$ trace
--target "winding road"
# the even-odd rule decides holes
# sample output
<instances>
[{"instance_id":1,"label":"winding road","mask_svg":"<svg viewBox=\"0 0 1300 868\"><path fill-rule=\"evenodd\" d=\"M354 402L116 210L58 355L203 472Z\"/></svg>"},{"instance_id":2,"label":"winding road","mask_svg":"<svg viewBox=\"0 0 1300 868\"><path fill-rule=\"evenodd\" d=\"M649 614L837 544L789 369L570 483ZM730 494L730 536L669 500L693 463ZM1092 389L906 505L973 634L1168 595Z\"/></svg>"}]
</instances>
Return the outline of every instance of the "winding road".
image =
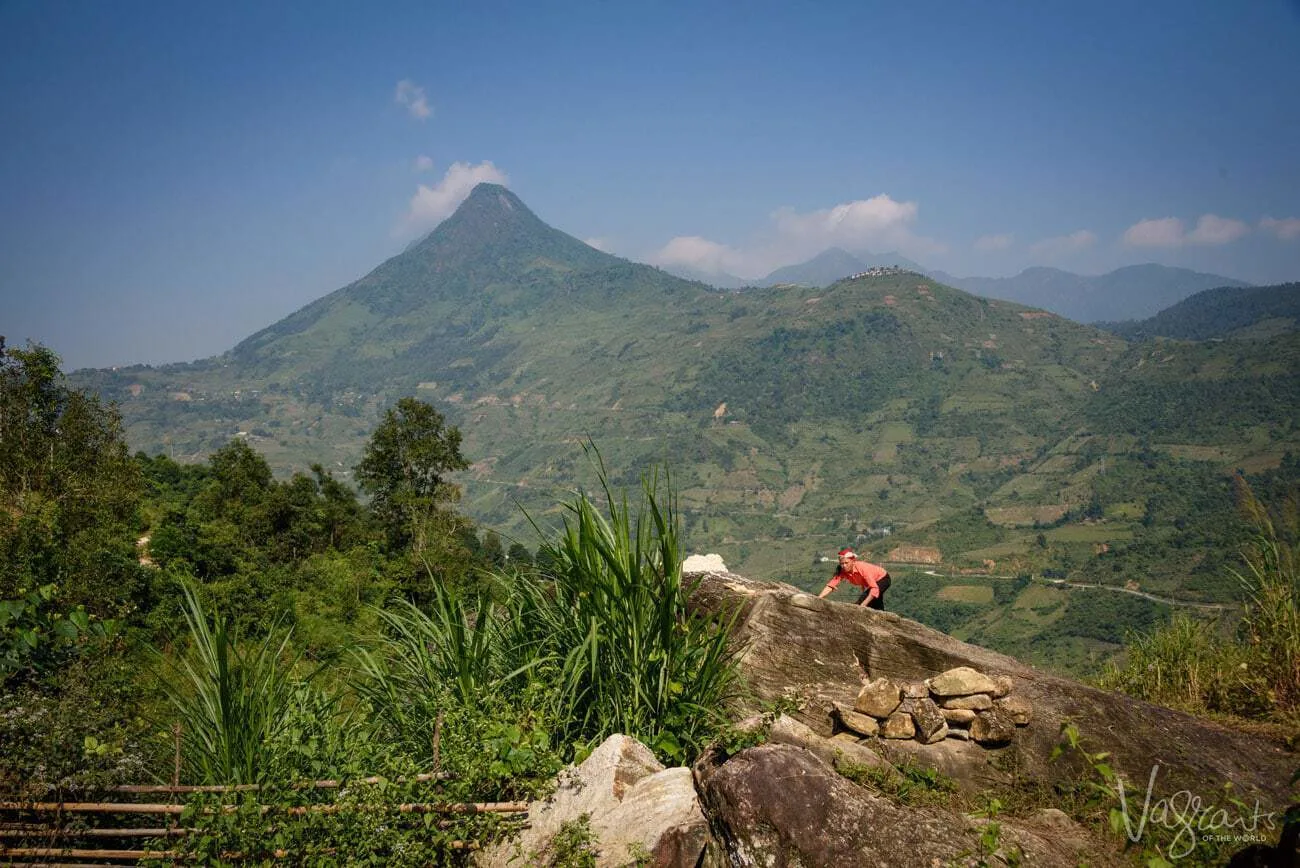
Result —
<instances>
[{"instance_id":1,"label":"winding road","mask_svg":"<svg viewBox=\"0 0 1300 868\"><path fill-rule=\"evenodd\" d=\"M1129 594L1167 605L1192 608L1208 611L1223 611L1234 607L1227 604L1201 603L1163 597L1138 590L1115 586L1072 582L1062 579L1050 579L1031 576L1031 582L1059 588L1098 589ZM942 574L932 570L924 570L924 574L941 578L983 578L1012 579L1016 577L987 574L954 576Z\"/></svg>"}]
</instances>

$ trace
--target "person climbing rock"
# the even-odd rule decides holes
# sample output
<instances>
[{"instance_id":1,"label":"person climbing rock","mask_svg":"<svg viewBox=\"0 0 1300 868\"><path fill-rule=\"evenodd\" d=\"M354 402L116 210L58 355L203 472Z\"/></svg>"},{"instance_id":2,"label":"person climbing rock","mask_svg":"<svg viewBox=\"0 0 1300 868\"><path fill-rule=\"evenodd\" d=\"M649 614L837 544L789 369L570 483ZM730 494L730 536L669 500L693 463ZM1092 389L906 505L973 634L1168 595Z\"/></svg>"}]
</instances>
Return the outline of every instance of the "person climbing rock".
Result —
<instances>
[{"instance_id":1,"label":"person climbing rock","mask_svg":"<svg viewBox=\"0 0 1300 868\"><path fill-rule=\"evenodd\" d=\"M844 548L838 554L838 569L818 596L821 599L833 592L842 579L846 579L855 586L861 588L862 592L857 601L857 605L884 611L884 594L891 582L890 574L882 567L873 563L859 560L852 549Z\"/></svg>"}]
</instances>

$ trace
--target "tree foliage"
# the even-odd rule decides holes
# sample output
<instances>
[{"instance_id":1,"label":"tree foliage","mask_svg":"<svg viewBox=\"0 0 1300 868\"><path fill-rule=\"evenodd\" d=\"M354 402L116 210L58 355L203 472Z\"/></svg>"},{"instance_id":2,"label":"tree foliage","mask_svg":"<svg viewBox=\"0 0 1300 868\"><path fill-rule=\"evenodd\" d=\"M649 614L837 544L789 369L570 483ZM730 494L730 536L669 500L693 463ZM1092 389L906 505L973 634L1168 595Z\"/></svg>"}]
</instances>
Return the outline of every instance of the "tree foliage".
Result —
<instances>
[{"instance_id":1,"label":"tree foliage","mask_svg":"<svg viewBox=\"0 0 1300 868\"><path fill-rule=\"evenodd\" d=\"M36 344L24 349L6 348L0 338L0 599L13 598L37 586L56 584L61 600L71 606L84 605L88 612L104 616L120 614L140 603L145 581L135 557L133 533L141 490L140 472L127 453L119 414L93 396L66 387L55 352Z\"/></svg>"},{"instance_id":2,"label":"tree foliage","mask_svg":"<svg viewBox=\"0 0 1300 868\"><path fill-rule=\"evenodd\" d=\"M418 554L429 544L429 526L443 505L458 500L459 490L446 480L447 474L470 466L460 452L461 435L458 428L446 425L443 416L427 403L406 396L388 410L367 443L362 460L355 468L358 484L371 498L371 507L388 532L390 544L396 548L409 543Z\"/></svg>"}]
</instances>

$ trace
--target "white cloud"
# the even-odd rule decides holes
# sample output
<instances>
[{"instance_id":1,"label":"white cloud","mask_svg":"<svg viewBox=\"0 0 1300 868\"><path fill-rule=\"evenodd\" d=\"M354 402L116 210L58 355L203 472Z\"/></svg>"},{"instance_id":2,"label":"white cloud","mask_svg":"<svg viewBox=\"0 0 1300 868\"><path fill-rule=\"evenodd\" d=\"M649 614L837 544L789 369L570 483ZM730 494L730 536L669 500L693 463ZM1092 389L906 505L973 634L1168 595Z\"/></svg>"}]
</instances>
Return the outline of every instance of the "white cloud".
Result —
<instances>
[{"instance_id":1,"label":"white cloud","mask_svg":"<svg viewBox=\"0 0 1300 868\"><path fill-rule=\"evenodd\" d=\"M1212 214L1206 214L1199 218L1196 228L1187 235L1187 242L1195 244L1218 245L1229 243L1242 237L1250 232L1250 227L1244 222L1228 218L1222 218Z\"/></svg>"},{"instance_id":2,"label":"white cloud","mask_svg":"<svg viewBox=\"0 0 1300 868\"><path fill-rule=\"evenodd\" d=\"M749 270L746 253L698 236L680 236L672 239L652 257L653 263L661 265L686 265L711 274L718 274L724 272L734 273Z\"/></svg>"},{"instance_id":3,"label":"white cloud","mask_svg":"<svg viewBox=\"0 0 1300 868\"><path fill-rule=\"evenodd\" d=\"M1263 217L1259 224L1260 229L1274 235L1281 240L1290 241L1300 239L1300 218L1293 218L1277 219L1270 217Z\"/></svg>"},{"instance_id":4,"label":"white cloud","mask_svg":"<svg viewBox=\"0 0 1300 868\"><path fill-rule=\"evenodd\" d=\"M408 234L430 229L455 211L477 184L486 182L508 184L508 177L489 160L476 165L460 162L453 163L439 182L431 187L421 184L410 202L407 214L400 234Z\"/></svg>"},{"instance_id":5,"label":"white cloud","mask_svg":"<svg viewBox=\"0 0 1300 868\"><path fill-rule=\"evenodd\" d=\"M1010 234L998 234L994 235L986 235L977 239L973 244L975 250L983 252L988 252L1005 250L1011 247L1014 242L1014 237Z\"/></svg>"},{"instance_id":6,"label":"white cloud","mask_svg":"<svg viewBox=\"0 0 1300 868\"><path fill-rule=\"evenodd\" d=\"M664 265L689 265L709 273L727 272L745 278L764 276L776 267L807 260L828 248L837 246L853 251L877 251L896 250L908 256L925 256L946 252L946 246L932 239L915 234L910 227L915 221L919 210L916 202L899 202L884 193L868 199L846 202L827 209L801 213L791 208L781 208L769 215L769 225L746 247L732 247L697 236L678 236L648 258L651 262Z\"/></svg>"},{"instance_id":7,"label":"white cloud","mask_svg":"<svg viewBox=\"0 0 1300 868\"><path fill-rule=\"evenodd\" d=\"M1096 243L1097 237L1095 233L1085 229L1081 229L1069 234L1041 240L1031 245L1030 251L1037 256L1048 259L1053 259L1067 256L1084 250Z\"/></svg>"},{"instance_id":8,"label":"white cloud","mask_svg":"<svg viewBox=\"0 0 1300 868\"><path fill-rule=\"evenodd\" d=\"M1173 217L1158 219L1145 219L1128 228L1123 235L1123 241L1126 245L1140 247L1175 247L1183 244L1184 228L1182 221Z\"/></svg>"},{"instance_id":9,"label":"white cloud","mask_svg":"<svg viewBox=\"0 0 1300 868\"><path fill-rule=\"evenodd\" d=\"M606 253L610 252L609 244L606 239L597 237L584 239L584 241L587 245Z\"/></svg>"},{"instance_id":10,"label":"white cloud","mask_svg":"<svg viewBox=\"0 0 1300 868\"><path fill-rule=\"evenodd\" d=\"M431 170L434 166L434 162L431 157L424 155L419 155L413 162L414 171L419 172L423 172Z\"/></svg>"},{"instance_id":11,"label":"white cloud","mask_svg":"<svg viewBox=\"0 0 1300 868\"><path fill-rule=\"evenodd\" d=\"M1195 227L1190 232L1186 231L1183 221L1174 217L1142 220L1127 229L1123 236L1123 243L1129 246L1174 248L1190 244L1201 245L1222 245L1237 240L1250 232L1250 227L1243 221L1206 214L1199 218Z\"/></svg>"},{"instance_id":12,"label":"white cloud","mask_svg":"<svg viewBox=\"0 0 1300 868\"><path fill-rule=\"evenodd\" d=\"M421 120L429 118L432 114L432 109L428 102L424 89L407 78L397 83L394 98L395 102L404 106L412 117Z\"/></svg>"}]
</instances>

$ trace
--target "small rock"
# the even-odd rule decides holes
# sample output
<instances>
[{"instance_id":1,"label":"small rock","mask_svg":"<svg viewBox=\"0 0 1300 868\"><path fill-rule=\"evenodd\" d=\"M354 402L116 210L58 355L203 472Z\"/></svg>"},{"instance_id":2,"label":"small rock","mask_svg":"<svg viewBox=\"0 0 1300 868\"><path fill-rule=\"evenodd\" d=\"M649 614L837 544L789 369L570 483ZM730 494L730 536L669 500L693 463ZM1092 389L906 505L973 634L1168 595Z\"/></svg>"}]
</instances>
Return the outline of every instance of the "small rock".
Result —
<instances>
[{"instance_id":1,"label":"small rock","mask_svg":"<svg viewBox=\"0 0 1300 868\"><path fill-rule=\"evenodd\" d=\"M913 700L911 715L915 725L917 739L926 744L930 744L939 741L946 735L947 723L942 712L936 704L928 698Z\"/></svg>"},{"instance_id":2,"label":"small rock","mask_svg":"<svg viewBox=\"0 0 1300 868\"><path fill-rule=\"evenodd\" d=\"M994 676L995 689L990 693L995 699L1009 695L1012 691L1014 684L1013 680L1010 676L1002 675Z\"/></svg>"},{"instance_id":3,"label":"small rock","mask_svg":"<svg viewBox=\"0 0 1300 868\"><path fill-rule=\"evenodd\" d=\"M969 730L958 728L948 728L945 734L946 738L965 741L969 741L971 737Z\"/></svg>"},{"instance_id":4,"label":"small rock","mask_svg":"<svg viewBox=\"0 0 1300 868\"><path fill-rule=\"evenodd\" d=\"M879 723L876 718L847 707L837 702L834 707L836 717L841 725L846 729L864 736L875 736L879 730Z\"/></svg>"},{"instance_id":5,"label":"small rock","mask_svg":"<svg viewBox=\"0 0 1300 868\"><path fill-rule=\"evenodd\" d=\"M976 711L964 708L953 709L945 708L941 708L941 712L949 725L968 726L976 718Z\"/></svg>"},{"instance_id":6,"label":"small rock","mask_svg":"<svg viewBox=\"0 0 1300 868\"><path fill-rule=\"evenodd\" d=\"M854 709L859 712L880 719L888 718L899 706L901 699L901 690L896 683L887 678L880 678L866 684L859 693L854 705Z\"/></svg>"},{"instance_id":7,"label":"small rock","mask_svg":"<svg viewBox=\"0 0 1300 868\"><path fill-rule=\"evenodd\" d=\"M945 698L939 702L942 707L948 709L969 709L979 711L993 708L993 700L989 695L980 693L967 696Z\"/></svg>"},{"instance_id":8,"label":"small rock","mask_svg":"<svg viewBox=\"0 0 1300 868\"><path fill-rule=\"evenodd\" d=\"M1030 722L1032 715L1032 704L1025 698L1018 696L1008 696L996 700L994 707L1000 709L1011 717L1016 726L1025 726Z\"/></svg>"},{"instance_id":9,"label":"small rock","mask_svg":"<svg viewBox=\"0 0 1300 868\"><path fill-rule=\"evenodd\" d=\"M929 689L925 683L921 682L909 682L903 686L903 694L905 698L920 699L929 697Z\"/></svg>"},{"instance_id":10,"label":"small rock","mask_svg":"<svg viewBox=\"0 0 1300 868\"><path fill-rule=\"evenodd\" d=\"M963 666L950 669L926 682L931 692L940 697L962 696L973 694L988 694L997 688L992 678L972 668Z\"/></svg>"},{"instance_id":11,"label":"small rock","mask_svg":"<svg viewBox=\"0 0 1300 868\"><path fill-rule=\"evenodd\" d=\"M824 600L809 594L798 593L792 595L789 599L789 604L794 608L802 609L810 611L824 611L829 604Z\"/></svg>"},{"instance_id":12,"label":"small rock","mask_svg":"<svg viewBox=\"0 0 1300 868\"><path fill-rule=\"evenodd\" d=\"M915 724L911 715L903 712L895 712L881 725L880 734L885 739L913 739L916 734Z\"/></svg>"},{"instance_id":13,"label":"small rock","mask_svg":"<svg viewBox=\"0 0 1300 868\"><path fill-rule=\"evenodd\" d=\"M682 573L707 572L727 572L728 568L720 555L713 553L703 555L695 554L689 556L682 562Z\"/></svg>"},{"instance_id":14,"label":"small rock","mask_svg":"<svg viewBox=\"0 0 1300 868\"><path fill-rule=\"evenodd\" d=\"M849 743L856 745L860 743L861 739L858 734L850 731L841 731L831 737L831 741ZM869 718L874 722L875 718Z\"/></svg>"},{"instance_id":15,"label":"small rock","mask_svg":"<svg viewBox=\"0 0 1300 868\"><path fill-rule=\"evenodd\" d=\"M970 730L972 739L981 745L998 745L1010 742L1014 735L1016 725L1010 715L996 708L978 712L975 720L971 723Z\"/></svg>"}]
</instances>

